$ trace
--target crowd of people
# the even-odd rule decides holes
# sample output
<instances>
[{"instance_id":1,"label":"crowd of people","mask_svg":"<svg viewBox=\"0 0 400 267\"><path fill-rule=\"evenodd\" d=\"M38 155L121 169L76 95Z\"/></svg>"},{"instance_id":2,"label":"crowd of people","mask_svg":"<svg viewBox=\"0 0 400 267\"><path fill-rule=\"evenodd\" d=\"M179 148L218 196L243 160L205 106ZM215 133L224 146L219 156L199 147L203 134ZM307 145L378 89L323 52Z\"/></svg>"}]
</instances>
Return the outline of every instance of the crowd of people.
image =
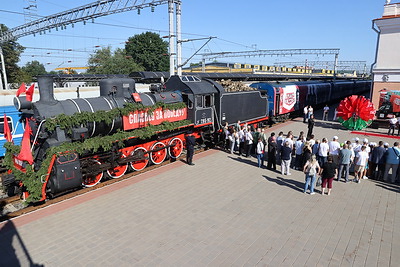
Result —
<instances>
[{"instance_id":1,"label":"crowd of people","mask_svg":"<svg viewBox=\"0 0 400 267\"><path fill-rule=\"evenodd\" d=\"M266 168L277 171L277 165L280 165L280 175L291 175L291 170L295 169L305 173L304 193L315 194L314 190L317 178L321 178L321 193L330 195L333 181L343 179L345 183L352 182L360 183L362 179L373 179L393 183L399 182L400 178L400 150L398 142L394 142L392 147L382 141L378 143L370 142L366 139L361 140L357 137L352 141L348 140L341 143L336 135L329 140L326 138L316 139L309 127L308 136L301 131L296 138L291 130L287 133L279 132L277 136L274 132L268 134L266 129L255 129L248 124L241 125L239 121L234 127L224 127L226 145L225 149L231 153L236 153L241 156L250 157L254 155L257 159L257 164L259 168L265 167L264 161L268 161ZM354 178L350 180L350 170L354 170ZM308 118L313 120L312 113Z\"/></svg>"}]
</instances>

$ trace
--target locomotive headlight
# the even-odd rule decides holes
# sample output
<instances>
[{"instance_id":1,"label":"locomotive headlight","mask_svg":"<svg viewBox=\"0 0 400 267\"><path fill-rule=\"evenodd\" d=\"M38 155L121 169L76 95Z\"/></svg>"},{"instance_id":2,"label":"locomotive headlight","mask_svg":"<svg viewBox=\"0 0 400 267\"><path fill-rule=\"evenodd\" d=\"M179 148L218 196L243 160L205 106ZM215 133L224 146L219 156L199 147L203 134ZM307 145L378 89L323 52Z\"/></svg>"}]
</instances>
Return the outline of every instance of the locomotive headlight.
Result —
<instances>
[{"instance_id":1,"label":"locomotive headlight","mask_svg":"<svg viewBox=\"0 0 400 267\"><path fill-rule=\"evenodd\" d=\"M23 109L32 109L32 102L26 100L26 97L14 97L13 103L14 101L14 107L19 111L21 111Z\"/></svg>"}]
</instances>

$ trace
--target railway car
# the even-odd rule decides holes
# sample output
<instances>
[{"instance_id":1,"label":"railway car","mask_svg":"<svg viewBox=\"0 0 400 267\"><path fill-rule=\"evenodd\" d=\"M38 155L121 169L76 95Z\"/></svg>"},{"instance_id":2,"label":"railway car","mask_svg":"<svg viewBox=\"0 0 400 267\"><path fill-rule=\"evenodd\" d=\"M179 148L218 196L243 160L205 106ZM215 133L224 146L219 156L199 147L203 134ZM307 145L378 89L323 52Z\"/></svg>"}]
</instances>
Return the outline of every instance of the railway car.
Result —
<instances>
[{"instance_id":1,"label":"railway car","mask_svg":"<svg viewBox=\"0 0 400 267\"><path fill-rule=\"evenodd\" d=\"M307 104L309 104L313 106L319 106L330 102L331 100L331 96L332 84L328 82L315 82L317 83L310 84L308 87Z\"/></svg>"},{"instance_id":2,"label":"railway car","mask_svg":"<svg viewBox=\"0 0 400 267\"><path fill-rule=\"evenodd\" d=\"M299 91L297 86L293 83L271 83L261 82L251 84L250 87L257 88L262 94L262 95L268 99L268 114L276 119L276 121L282 121L288 119L290 113L296 111L294 110L299 110L299 107L294 106L299 103Z\"/></svg>"},{"instance_id":3,"label":"railway car","mask_svg":"<svg viewBox=\"0 0 400 267\"><path fill-rule=\"evenodd\" d=\"M371 90L372 82L369 80L357 80L356 82L355 80L355 85L353 93L355 95L359 95Z\"/></svg>"},{"instance_id":4,"label":"railway car","mask_svg":"<svg viewBox=\"0 0 400 267\"><path fill-rule=\"evenodd\" d=\"M353 81L337 81L339 82L334 82L330 83L332 84L330 95L330 98L332 101L337 100L339 100L345 96L352 95L354 91L355 82Z\"/></svg>"},{"instance_id":5,"label":"railway car","mask_svg":"<svg viewBox=\"0 0 400 267\"><path fill-rule=\"evenodd\" d=\"M0 157L4 156L5 154L5 150L4 145L6 142L6 140L4 136L4 123L8 123L12 136L13 140L16 144L20 144L22 139L22 137L24 130L24 126L20 121L20 113L16 110L14 106L2 106L0 109ZM2 114L6 114L6 119L7 121L4 120L4 115Z\"/></svg>"},{"instance_id":6,"label":"railway car","mask_svg":"<svg viewBox=\"0 0 400 267\"><path fill-rule=\"evenodd\" d=\"M292 116L299 116L305 106L310 105L314 107L320 107L326 104L341 100L346 97L353 94L360 94L364 93L370 89L371 81L334 81L330 82L326 81L309 81L305 82L290 82L272 83L264 82L254 83L249 86L256 88L268 99L269 105L269 113L273 121L283 121Z\"/></svg>"},{"instance_id":7,"label":"railway car","mask_svg":"<svg viewBox=\"0 0 400 267\"><path fill-rule=\"evenodd\" d=\"M268 120L268 101L259 91L243 92L226 92L221 85L211 80L198 78L194 76L171 77L165 84L162 92L137 93L133 79L108 79L100 81L100 97L60 100L54 99L53 82L51 76L38 77L40 100L32 103L27 103L23 97L15 98L14 102L21 115L28 118L28 124L32 131L30 138L33 164L28 164L28 160L20 158L20 147L7 143L6 163L13 173L3 176L2 181L8 192L22 191L29 201L42 201L49 197L53 197L68 191L95 185L105 178L119 178L128 171L140 171L150 164L159 164L168 158L174 159L180 156L184 147L184 134L189 130L193 131L199 143L214 145L221 128L221 124L227 122L231 125L239 120L244 122L257 123Z\"/></svg>"},{"instance_id":8,"label":"railway car","mask_svg":"<svg viewBox=\"0 0 400 267\"><path fill-rule=\"evenodd\" d=\"M15 95L15 91L8 90L6 91L1 91L0 94L0 162L6 151L4 147L6 140L4 136L4 125L5 123L4 118L4 114L6 115L6 119L9 126L14 143L20 144L24 130L24 125L20 123L20 114L12 104L13 102L13 98Z\"/></svg>"}]
</instances>

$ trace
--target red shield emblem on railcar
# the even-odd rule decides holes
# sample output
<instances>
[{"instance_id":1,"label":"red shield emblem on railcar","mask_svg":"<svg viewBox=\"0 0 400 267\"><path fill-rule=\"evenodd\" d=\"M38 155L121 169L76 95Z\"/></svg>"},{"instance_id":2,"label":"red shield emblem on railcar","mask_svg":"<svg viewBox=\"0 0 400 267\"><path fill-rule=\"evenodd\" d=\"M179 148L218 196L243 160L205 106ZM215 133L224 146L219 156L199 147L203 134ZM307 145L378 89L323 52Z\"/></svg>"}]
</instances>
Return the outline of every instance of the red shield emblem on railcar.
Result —
<instances>
[{"instance_id":1,"label":"red shield emblem on railcar","mask_svg":"<svg viewBox=\"0 0 400 267\"><path fill-rule=\"evenodd\" d=\"M289 93L287 93L286 96L285 101L285 105L286 105L290 106L294 104L296 100L295 93L293 92Z\"/></svg>"},{"instance_id":2,"label":"red shield emblem on railcar","mask_svg":"<svg viewBox=\"0 0 400 267\"><path fill-rule=\"evenodd\" d=\"M281 97L279 111L280 114L283 114L294 111L294 106L297 100L296 99L297 86L295 85L286 85L285 87L281 88L280 89L280 93Z\"/></svg>"}]
</instances>

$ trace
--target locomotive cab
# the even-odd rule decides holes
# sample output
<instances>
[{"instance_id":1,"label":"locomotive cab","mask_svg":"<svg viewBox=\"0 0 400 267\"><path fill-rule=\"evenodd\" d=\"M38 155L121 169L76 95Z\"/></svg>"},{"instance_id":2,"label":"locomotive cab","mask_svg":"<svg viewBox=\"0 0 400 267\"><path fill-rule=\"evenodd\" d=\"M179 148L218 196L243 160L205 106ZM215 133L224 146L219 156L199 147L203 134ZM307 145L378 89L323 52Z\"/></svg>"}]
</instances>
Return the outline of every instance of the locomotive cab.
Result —
<instances>
[{"instance_id":1,"label":"locomotive cab","mask_svg":"<svg viewBox=\"0 0 400 267\"><path fill-rule=\"evenodd\" d=\"M217 88L213 82L206 80L202 80L195 76L172 76L165 84L166 88L165 91L172 91L177 90L181 92L184 103L187 105L188 113L188 119L194 122L195 126L204 125L213 125L215 121L215 116L217 112L215 104L215 98L221 92Z\"/></svg>"}]
</instances>

